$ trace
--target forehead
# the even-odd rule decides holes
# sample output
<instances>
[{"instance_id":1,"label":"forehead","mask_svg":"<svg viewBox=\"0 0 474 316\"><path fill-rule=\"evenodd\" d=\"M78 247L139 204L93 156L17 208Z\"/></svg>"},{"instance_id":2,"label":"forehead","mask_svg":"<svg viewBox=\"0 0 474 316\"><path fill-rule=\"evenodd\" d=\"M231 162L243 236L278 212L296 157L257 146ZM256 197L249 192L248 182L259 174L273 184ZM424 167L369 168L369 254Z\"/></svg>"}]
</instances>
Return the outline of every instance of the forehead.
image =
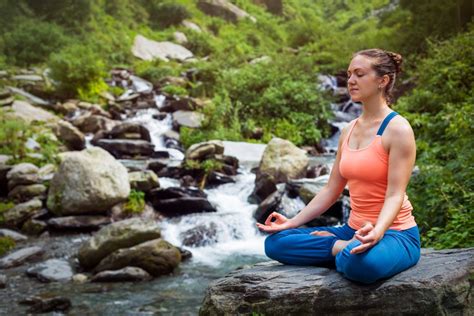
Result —
<instances>
[{"instance_id":1,"label":"forehead","mask_svg":"<svg viewBox=\"0 0 474 316\"><path fill-rule=\"evenodd\" d=\"M370 59L366 57L361 55L356 55L351 61L347 70L348 72L351 71L355 71L359 69L362 70L370 70L371 68L371 63Z\"/></svg>"}]
</instances>

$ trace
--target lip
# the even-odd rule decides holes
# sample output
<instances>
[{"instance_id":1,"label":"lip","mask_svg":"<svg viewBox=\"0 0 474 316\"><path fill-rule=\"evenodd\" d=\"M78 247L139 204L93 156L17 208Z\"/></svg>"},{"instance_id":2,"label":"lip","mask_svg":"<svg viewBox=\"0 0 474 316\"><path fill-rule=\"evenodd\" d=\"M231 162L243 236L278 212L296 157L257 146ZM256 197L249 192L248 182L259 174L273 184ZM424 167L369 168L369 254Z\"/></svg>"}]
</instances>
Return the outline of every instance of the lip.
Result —
<instances>
[{"instance_id":1,"label":"lip","mask_svg":"<svg viewBox=\"0 0 474 316\"><path fill-rule=\"evenodd\" d=\"M350 92L358 91L358 89L354 88L353 89L349 89L349 93Z\"/></svg>"}]
</instances>

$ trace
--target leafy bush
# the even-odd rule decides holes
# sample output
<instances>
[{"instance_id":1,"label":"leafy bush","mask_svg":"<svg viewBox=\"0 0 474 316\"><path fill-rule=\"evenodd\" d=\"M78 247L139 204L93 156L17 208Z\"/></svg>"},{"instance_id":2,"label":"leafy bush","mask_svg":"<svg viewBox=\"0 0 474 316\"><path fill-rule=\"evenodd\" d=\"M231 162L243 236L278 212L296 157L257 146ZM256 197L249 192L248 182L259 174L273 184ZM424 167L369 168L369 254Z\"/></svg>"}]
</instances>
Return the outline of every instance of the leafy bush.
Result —
<instances>
[{"instance_id":1,"label":"leafy bush","mask_svg":"<svg viewBox=\"0 0 474 316\"><path fill-rule=\"evenodd\" d=\"M51 53L59 50L67 41L62 28L52 23L43 22L39 20L24 19L17 21L18 25L12 30L4 35L4 51L9 63L19 66L28 66L46 61Z\"/></svg>"},{"instance_id":2,"label":"leafy bush","mask_svg":"<svg viewBox=\"0 0 474 316\"><path fill-rule=\"evenodd\" d=\"M49 63L51 70L51 77L59 83L58 90L64 97L72 97L81 96L81 98L92 101L96 101L95 98L99 92L107 89L107 86L103 80L106 74L105 70L105 66L103 62L99 57L89 46L81 44L74 44L66 47L58 53L52 54Z\"/></svg>"},{"instance_id":3,"label":"leafy bush","mask_svg":"<svg viewBox=\"0 0 474 316\"><path fill-rule=\"evenodd\" d=\"M151 26L161 28L166 28L170 26L180 24L183 20L191 17L190 13L185 6L177 3L167 2L163 3L152 1L149 7L149 18Z\"/></svg>"},{"instance_id":4,"label":"leafy bush","mask_svg":"<svg viewBox=\"0 0 474 316\"><path fill-rule=\"evenodd\" d=\"M14 239L8 236L3 236L5 237L0 237L0 256L2 256L10 250L14 248L16 245Z\"/></svg>"},{"instance_id":5,"label":"leafy bush","mask_svg":"<svg viewBox=\"0 0 474 316\"><path fill-rule=\"evenodd\" d=\"M474 23L472 23L468 32L462 33L455 37L437 44L431 42L427 58L421 61L417 70L418 77L417 86L409 95L399 99L396 106L411 123L415 133L417 142L417 162L421 172L411 181L408 189L414 208L415 215L421 227L422 234L427 237L423 240L424 246L449 247L474 247L474 230L474 169L472 168L474 160L474 149L472 145L472 136L474 132L474 97L472 96L474 76L474 48L472 44L474 40Z\"/></svg>"},{"instance_id":6,"label":"leafy bush","mask_svg":"<svg viewBox=\"0 0 474 316\"><path fill-rule=\"evenodd\" d=\"M188 91L184 88L180 86L173 85L169 84L171 85L167 85L160 90L171 95L184 96L188 95Z\"/></svg>"}]
</instances>

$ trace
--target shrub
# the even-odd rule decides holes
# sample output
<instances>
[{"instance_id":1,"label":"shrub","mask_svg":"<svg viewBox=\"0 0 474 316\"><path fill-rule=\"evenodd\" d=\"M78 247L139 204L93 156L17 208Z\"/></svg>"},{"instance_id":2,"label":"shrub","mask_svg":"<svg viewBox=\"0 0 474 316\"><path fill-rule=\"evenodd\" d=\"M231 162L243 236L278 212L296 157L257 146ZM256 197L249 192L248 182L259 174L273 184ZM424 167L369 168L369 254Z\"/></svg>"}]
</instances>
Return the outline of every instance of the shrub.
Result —
<instances>
[{"instance_id":1,"label":"shrub","mask_svg":"<svg viewBox=\"0 0 474 316\"><path fill-rule=\"evenodd\" d=\"M0 237L0 256L2 256L10 250L14 248L16 245L15 240L8 236L3 236L5 237Z\"/></svg>"},{"instance_id":2,"label":"shrub","mask_svg":"<svg viewBox=\"0 0 474 316\"><path fill-rule=\"evenodd\" d=\"M182 5L175 3L168 2L162 3L158 3L154 1L150 4L149 13L150 25L154 27L162 28L166 28L173 25L177 25L181 23L185 19L189 18L191 16L186 7Z\"/></svg>"},{"instance_id":3,"label":"shrub","mask_svg":"<svg viewBox=\"0 0 474 316\"><path fill-rule=\"evenodd\" d=\"M130 214L137 214L142 213L145 207L145 196L144 192L133 189L132 189L129 195L127 203L124 206L124 212Z\"/></svg>"}]
</instances>

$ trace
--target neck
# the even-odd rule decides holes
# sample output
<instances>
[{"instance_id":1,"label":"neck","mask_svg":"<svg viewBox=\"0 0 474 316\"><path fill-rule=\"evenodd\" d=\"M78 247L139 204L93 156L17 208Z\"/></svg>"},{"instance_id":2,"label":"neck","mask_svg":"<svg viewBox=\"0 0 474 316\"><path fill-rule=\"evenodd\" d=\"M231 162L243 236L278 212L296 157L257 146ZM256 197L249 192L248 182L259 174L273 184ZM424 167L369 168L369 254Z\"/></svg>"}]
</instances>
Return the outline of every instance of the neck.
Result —
<instances>
[{"instance_id":1,"label":"neck","mask_svg":"<svg viewBox=\"0 0 474 316\"><path fill-rule=\"evenodd\" d=\"M383 119L386 115L393 111L388 105L385 99L379 95L375 95L370 99L362 101L362 113L359 117L364 121L370 122L371 121L375 121L379 119Z\"/></svg>"}]
</instances>

